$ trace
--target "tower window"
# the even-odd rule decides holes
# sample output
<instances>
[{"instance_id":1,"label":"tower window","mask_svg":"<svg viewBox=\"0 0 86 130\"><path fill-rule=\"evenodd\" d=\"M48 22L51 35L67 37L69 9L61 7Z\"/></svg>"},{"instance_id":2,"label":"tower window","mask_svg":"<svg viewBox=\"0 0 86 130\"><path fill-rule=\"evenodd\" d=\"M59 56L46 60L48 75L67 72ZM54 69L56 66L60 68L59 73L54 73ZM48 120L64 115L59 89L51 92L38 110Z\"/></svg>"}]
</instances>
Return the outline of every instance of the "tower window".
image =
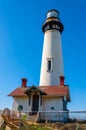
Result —
<instances>
[{"instance_id":1,"label":"tower window","mask_svg":"<svg viewBox=\"0 0 86 130\"><path fill-rule=\"evenodd\" d=\"M52 71L52 59L47 59L47 71Z\"/></svg>"},{"instance_id":2,"label":"tower window","mask_svg":"<svg viewBox=\"0 0 86 130\"><path fill-rule=\"evenodd\" d=\"M52 28L56 28L56 25L52 25Z\"/></svg>"},{"instance_id":3,"label":"tower window","mask_svg":"<svg viewBox=\"0 0 86 130\"><path fill-rule=\"evenodd\" d=\"M55 28L60 30L60 28L57 24L56 26L57 27Z\"/></svg>"},{"instance_id":4,"label":"tower window","mask_svg":"<svg viewBox=\"0 0 86 130\"><path fill-rule=\"evenodd\" d=\"M45 29L45 31L49 30L49 25L47 25Z\"/></svg>"},{"instance_id":5,"label":"tower window","mask_svg":"<svg viewBox=\"0 0 86 130\"><path fill-rule=\"evenodd\" d=\"M48 60L48 69L50 72L51 68L51 60Z\"/></svg>"}]
</instances>

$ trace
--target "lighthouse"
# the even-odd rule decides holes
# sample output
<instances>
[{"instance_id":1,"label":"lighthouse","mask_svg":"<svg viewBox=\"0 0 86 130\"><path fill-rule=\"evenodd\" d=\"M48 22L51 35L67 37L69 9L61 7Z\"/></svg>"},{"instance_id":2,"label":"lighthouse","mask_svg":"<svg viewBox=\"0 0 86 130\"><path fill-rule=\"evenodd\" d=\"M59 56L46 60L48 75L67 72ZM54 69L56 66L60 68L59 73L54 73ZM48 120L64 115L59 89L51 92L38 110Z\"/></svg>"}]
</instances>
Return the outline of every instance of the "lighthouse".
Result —
<instances>
[{"instance_id":1,"label":"lighthouse","mask_svg":"<svg viewBox=\"0 0 86 130\"><path fill-rule=\"evenodd\" d=\"M60 20L59 16L59 12L56 10L52 9L47 12L47 16L46 20L43 25L42 28L42 29L44 33L44 39L43 48L42 59L41 66L40 79L39 86L53 86L59 84L60 84L60 80L59 77L64 76L63 58L62 53L62 44L61 35L63 31L63 25Z\"/></svg>"},{"instance_id":2,"label":"lighthouse","mask_svg":"<svg viewBox=\"0 0 86 130\"><path fill-rule=\"evenodd\" d=\"M41 121L45 121L45 119L52 122L52 121L55 122L62 121L64 122L68 120L69 119L69 115L67 107L67 103L71 101L70 100L69 86L65 84L64 79L63 59L62 54L62 49L61 36L63 29L63 25L60 20L59 17L59 12L56 10L52 9L47 12L47 17L42 27L42 29L44 33L44 37L43 50L41 68L40 77L40 81L39 86L28 86L27 84L27 80L26 78L22 78L22 82L21 82L20 86L13 90L13 91L8 95L13 97L13 105L12 110L16 112L21 104L23 113L28 113L28 115L27 116L29 121L34 121L34 118L37 122ZM59 112L60 110L60 114Z\"/></svg>"}]
</instances>

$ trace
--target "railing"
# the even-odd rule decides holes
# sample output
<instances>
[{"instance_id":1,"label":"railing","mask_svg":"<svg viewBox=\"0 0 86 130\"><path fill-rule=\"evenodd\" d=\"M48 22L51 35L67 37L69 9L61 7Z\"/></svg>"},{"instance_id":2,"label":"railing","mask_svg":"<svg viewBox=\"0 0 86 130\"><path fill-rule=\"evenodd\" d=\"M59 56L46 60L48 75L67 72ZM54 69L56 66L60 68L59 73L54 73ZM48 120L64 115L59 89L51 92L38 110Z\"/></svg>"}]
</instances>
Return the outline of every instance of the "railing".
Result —
<instances>
[{"instance_id":1,"label":"railing","mask_svg":"<svg viewBox=\"0 0 86 130\"><path fill-rule=\"evenodd\" d=\"M86 111L69 111L69 118L73 120L73 119L80 120L85 120L86 122Z\"/></svg>"},{"instance_id":2,"label":"railing","mask_svg":"<svg viewBox=\"0 0 86 130\"><path fill-rule=\"evenodd\" d=\"M65 122L69 120L74 121L75 120L86 121L86 111L45 111L31 112L33 111L29 112L21 112L21 117L25 120L30 120L31 118L31 121L34 117L34 113L35 113L35 119L36 117L38 121L53 121L58 122L56 121L61 121ZM18 119L19 117L19 112L17 111L10 111L10 118L14 119ZM0 115L2 115L2 112L0 112Z\"/></svg>"}]
</instances>

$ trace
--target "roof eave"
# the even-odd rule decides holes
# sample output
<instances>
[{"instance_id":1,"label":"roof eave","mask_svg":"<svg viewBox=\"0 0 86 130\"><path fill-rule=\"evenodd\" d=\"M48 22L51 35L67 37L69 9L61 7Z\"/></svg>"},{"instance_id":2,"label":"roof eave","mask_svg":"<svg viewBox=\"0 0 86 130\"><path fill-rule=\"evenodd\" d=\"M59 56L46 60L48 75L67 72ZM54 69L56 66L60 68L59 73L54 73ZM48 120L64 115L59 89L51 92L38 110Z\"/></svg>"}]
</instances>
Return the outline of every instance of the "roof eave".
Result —
<instances>
[{"instance_id":1,"label":"roof eave","mask_svg":"<svg viewBox=\"0 0 86 130\"><path fill-rule=\"evenodd\" d=\"M28 95L13 95L10 94L6 96L15 97L26 97Z\"/></svg>"},{"instance_id":2,"label":"roof eave","mask_svg":"<svg viewBox=\"0 0 86 130\"><path fill-rule=\"evenodd\" d=\"M28 95L29 93L34 92L39 92L43 95L46 95L46 93L37 87L33 86L30 88L28 88L23 92ZM33 89L35 90L32 90Z\"/></svg>"}]
</instances>

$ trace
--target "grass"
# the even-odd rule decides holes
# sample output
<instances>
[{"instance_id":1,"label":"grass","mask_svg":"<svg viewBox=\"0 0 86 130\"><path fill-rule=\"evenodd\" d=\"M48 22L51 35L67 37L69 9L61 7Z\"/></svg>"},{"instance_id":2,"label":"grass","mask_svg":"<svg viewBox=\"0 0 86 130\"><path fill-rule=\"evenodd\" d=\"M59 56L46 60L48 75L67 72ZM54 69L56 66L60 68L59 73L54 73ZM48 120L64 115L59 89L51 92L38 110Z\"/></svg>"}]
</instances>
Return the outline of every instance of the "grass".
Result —
<instances>
[{"instance_id":1,"label":"grass","mask_svg":"<svg viewBox=\"0 0 86 130\"><path fill-rule=\"evenodd\" d=\"M47 123L47 124L43 123L42 124L41 123L40 124L37 124L35 125L35 124L32 124L31 125L30 124L29 125L25 123L24 126L22 126L21 130L52 130L50 128L47 128L47 127L51 127L52 129L55 130L55 129L59 129L59 130L86 130L86 122L83 123L72 122L72 123L62 123L62 122L57 122L57 123ZM12 130L18 130L18 129L12 128ZM2 129L0 128L0 130L5 130L5 129ZM48 126L46 127L46 126Z\"/></svg>"},{"instance_id":2,"label":"grass","mask_svg":"<svg viewBox=\"0 0 86 130\"><path fill-rule=\"evenodd\" d=\"M51 130L47 128L43 125L28 125L30 126L26 126L21 129L22 130Z\"/></svg>"},{"instance_id":3,"label":"grass","mask_svg":"<svg viewBox=\"0 0 86 130\"><path fill-rule=\"evenodd\" d=\"M43 125L26 125L22 127L21 130L49 130L51 129L47 128ZM13 128L11 129L13 130L17 130L19 129ZM0 128L0 130L4 130L6 129Z\"/></svg>"}]
</instances>

